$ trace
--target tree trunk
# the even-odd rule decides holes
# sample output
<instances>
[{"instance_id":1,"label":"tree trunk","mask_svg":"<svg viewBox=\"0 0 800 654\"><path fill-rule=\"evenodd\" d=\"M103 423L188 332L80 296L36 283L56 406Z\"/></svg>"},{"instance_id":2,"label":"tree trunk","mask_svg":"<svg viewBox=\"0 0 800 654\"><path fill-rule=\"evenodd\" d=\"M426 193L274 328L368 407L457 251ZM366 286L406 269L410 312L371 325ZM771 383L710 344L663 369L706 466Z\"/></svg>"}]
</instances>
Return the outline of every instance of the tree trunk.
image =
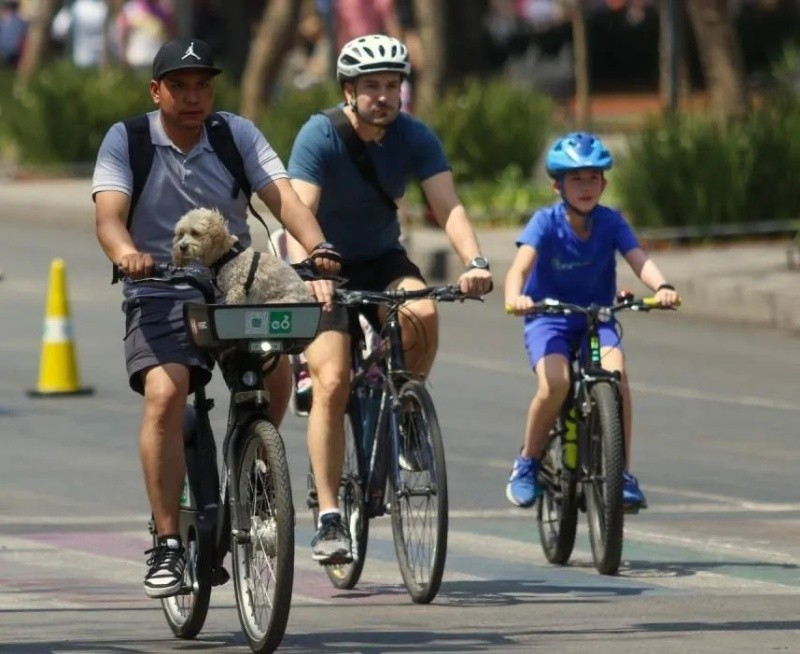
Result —
<instances>
[{"instance_id":1,"label":"tree trunk","mask_svg":"<svg viewBox=\"0 0 800 654\"><path fill-rule=\"evenodd\" d=\"M243 75L240 114L250 119L255 119L262 100L267 102L280 71L284 58L293 42L297 31L299 16L302 0L271 0L265 8L255 36L251 41L249 54Z\"/></svg>"},{"instance_id":2,"label":"tree trunk","mask_svg":"<svg viewBox=\"0 0 800 654\"><path fill-rule=\"evenodd\" d=\"M415 69L414 101L415 113L423 117L427 116L445 89L446 63L446 47L447 37L445 21L445 8L442 0L414 0L414 5L423 54L424 67L420 69Z\"/></svg>"},{"instance_id":3,"label":"tree trunk","mask_svg":"<svg viewBox=\"0 0 800 654\"><path fill-rule=\"evenodd\" d=\"M728 0L693 0L686 3L688 14L694 30L701 62L707 87L714 110L720 119L724 121L746 115L748 111L748 100L741 51L734 31Z\"/></svg>"},{"instance_id":4,"label":"tree trunk","mask_svg":"<svg viewBox=\"0 0 800 654\"><path fill-rule=\"evenodd\" d=\"M17 82L21 84L26 83L33 73L41 67L45 60L48 52L49 34L51 24L57 8L57 0L38 0L36 13L31 19L29 26L25 47L19 62L17 72Z\"/></svg>"},{"instance_id":5,"label":"tree trunk","mask_svg":"<svg viewBox=\"0 0 800 654\"><path fill-rule=\"evenodd\" d=\"M687 26L681 0L659 0L659 85L661 104L665 111L676 114L685 103L689 93L688 62L685 32Z\"/></svg>"},{"instance_id":6,"label":"tree trunk","mask_svg":"<svg viewBox=\"0 0 800 654\"><path fill-rule=\"evenodd\" d=\"M575 0L573 5L572 22L572 34L576 91L576 112L575 117L576 127L581 130L589 130L591 125L589 61L588 44L584 4L585 0Z\"/></svg>"}]
</instances>

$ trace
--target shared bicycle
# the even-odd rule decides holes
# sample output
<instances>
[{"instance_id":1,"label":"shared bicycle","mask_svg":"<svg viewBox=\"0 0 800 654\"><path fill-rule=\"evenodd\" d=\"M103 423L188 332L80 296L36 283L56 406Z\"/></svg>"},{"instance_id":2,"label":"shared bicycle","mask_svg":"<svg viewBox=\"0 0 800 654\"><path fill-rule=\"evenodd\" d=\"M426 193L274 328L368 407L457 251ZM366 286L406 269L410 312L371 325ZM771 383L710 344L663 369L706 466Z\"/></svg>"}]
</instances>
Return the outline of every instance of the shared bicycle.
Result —
<instances>
[{"instance_id":1,"label":"shared bicycle","mask_svg":"<svg viewBox=\"0 0 800 654\"><path fill-rule=\"evenodd\" d=\"M240 305L213 304L214 297L206 281L198 278L194 271L161 265L151 277L131 281L139 283L189 284L204 291L207 303L186 302L183 317L194 345L216 358L230 392L229 410L221 460L221 484L218 471L216 445L208 415L214 404L202 388L195 391L192 405L187 405L184 423L186 474L179 516L179 529L187 555L183 582L179 594L160 600L168 625L177 637L190 640L200 632L206 619L212 587L225 583L231 577L222 565L227 553L231 552L234 593L241 627L249 647L258 654L275 651L284 636L291 604L294 569L294 510L288 466L282 437L268 417L269 397L264 390L264 378L277 366L279 355L300 353L316 335L322 307L315 303ZM158 535L152 519L149 526L155 546Z\"/></svg>"},{"instance_id":2,"label":"shared bicycle","mask_svg":"<svg viewBox=\"0 0 800 654\"><path fill-rule=\"evenodd\" d=\"M395 551L403 583L415 603L431 603L440 588L446 560L448 529L448 502L445 454L441 431L433 401L424 383L411 377L406 367L398 315L405 302L425 298L443 302L467 299L457 286L438 286L418 290L370 291L340 289L336 291L336 302L355 309L368 304L383 305L388 313L380 333L380 343L365 355L363 343L354 337L351 342L352 373L350 398L345 418L345 456L339 491L339 503L343 522L349 530L352 544L352 562L324 566L333 587L351 590L359 581L366 558L370 520L386 515L390 515ZM318 516L317 492L311 471L308 480L308 503L316 523Z\"/></svg>"},{"instance_id":3,"label":"shared bicycle","mask_svg":"<svg viewBox=\"0 0 800 654\"><path fill-rule=\"evenodd\" d=\"M542 492L536 503L536 516L542 549L548 561L555 564L567 564L574 548L579 510L587 513L590 542L594 566L602 574L615 574L621 563L625 506L623 502L623 475L626 459L622 399L619 388L620 373L602 369L598 325L613 319L614 314L624 310L644 312L662 308L652 297L636 299L631 293L621 293L613 306L584 306L548 299L536 302L530 312L539 315L584 315L587 323L582 343L575 343L570 358L570 391L564 401L541 458L539 476Z\"/></svg>"}]
</instances>

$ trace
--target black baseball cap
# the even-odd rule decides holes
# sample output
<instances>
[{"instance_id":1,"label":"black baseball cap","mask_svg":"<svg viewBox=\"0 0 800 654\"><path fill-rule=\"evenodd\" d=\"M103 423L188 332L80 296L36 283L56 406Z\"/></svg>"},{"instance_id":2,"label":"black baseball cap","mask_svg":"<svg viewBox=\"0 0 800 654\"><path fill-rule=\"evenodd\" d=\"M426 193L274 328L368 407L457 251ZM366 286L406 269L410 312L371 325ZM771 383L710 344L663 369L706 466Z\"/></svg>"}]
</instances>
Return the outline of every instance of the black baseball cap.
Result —
<instances>
[{"instance_id":1,"label":"black baseball cap","mask_svg":"<svg viewBox=\"0 0 800 654\"><path fill-rule=\"evenodd\" d=\"M198 39L183 38L170 41L161 46L153 61L153 79L159 80L168 73L185 69L200 69L209 71L214 75L220 74L222 70L214 65L213 56L210 46L205 42Z\"/></svg>"}]
</instances>

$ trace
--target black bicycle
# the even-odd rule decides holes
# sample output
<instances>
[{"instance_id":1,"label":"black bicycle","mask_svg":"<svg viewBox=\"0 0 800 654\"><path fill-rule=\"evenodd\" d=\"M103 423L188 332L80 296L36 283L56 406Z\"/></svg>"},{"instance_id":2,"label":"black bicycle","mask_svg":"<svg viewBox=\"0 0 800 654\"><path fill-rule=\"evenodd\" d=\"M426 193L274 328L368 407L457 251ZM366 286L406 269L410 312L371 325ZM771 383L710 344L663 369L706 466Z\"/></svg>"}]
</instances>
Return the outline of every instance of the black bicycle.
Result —
<instances>
[{"instance_id":1,"label":"black bicycle","mask_svg":"<svg viewBox=\"0 0 800 654\"><path fill-rule=\"evenodd\" d=\"M321 311L320 304L309 304L215 305L207 283L190 270L163 265L153 276L135 282L180 284L185 282L205 291L207 303L185 303L184 314L187 330L196 346L216 358L230 392L229 414L222 449L222 484L218 475L216 446L208 415L214 404L202 388L195 392L193 404L187 407L184 425L186 479L181 499L179 528L186 550L186 566L182 588L177 595L160 600L169 626L177 637L187 639L197 636L205 621L212 587L225 583L230 578L222 563L231 551L234 589L240 623L246 640L254 653L272 652L279 646L286 628L291 603L294 567L294 512L290 480L283 439L268 417L269 398L264 389L264 379L277 366L279 355L300 353L316 336ZM155 544L158 535L151 519L150 530Z\"/></svg>"},{"instance_id":2,"label":"black bicycle","mask_svg":"<svg viewBox=\"0 0 800 654\"><path fill-rule=\"evenodd\" d=\"M427 298L443 302L467 299L457 286L441 286L409 291L402 290L379 292L339 289L336 293L337 303L356 308L369 304L384 305L388 314L380 332L380 343L365 355L363 340L351 339L352 372L350 400L345 418L345 457L339 492L339 503L343 521L349 528L352 544L352 562L325 566L327 576L336 588L352 589L360 579L366 556L370 519L390 514L396 555L404 585L415 603L430 603L439 591L445 565L448 529L448 503L445 455L440 428L433 401L423 382L411 378L406 368L398 315L406 301ZM317 523L318 505L313 473L309 473L309 506Z\"/></svg>"},{"instance_id":3,"label":"black bicycle","mask_svg":"<svg viewBox=\"0 0 800 654\"><path fill-rule=\"evenodd\" d=\"M590 541L594 565L600 574L614 574L621 563L625 509L623 503L623 475L626 460L621 393L619 389L620 373L601 368L601 351L598 330L600 323L611 321L615 313L623 310L644 311L662 307L652 297L636 299L630 293L621 293L614 305L607 307L592 305L586 307L550 299L536 302L531 312L542 315L584 314L587 321L584 342L575 344L570 359L570 393L566 396L542 457L538 479L543 491L537 501L536 513L541 545L548 561L555 564L567 564L574 546L579 509L587 512Z\"/></svg>"}]
</instances>

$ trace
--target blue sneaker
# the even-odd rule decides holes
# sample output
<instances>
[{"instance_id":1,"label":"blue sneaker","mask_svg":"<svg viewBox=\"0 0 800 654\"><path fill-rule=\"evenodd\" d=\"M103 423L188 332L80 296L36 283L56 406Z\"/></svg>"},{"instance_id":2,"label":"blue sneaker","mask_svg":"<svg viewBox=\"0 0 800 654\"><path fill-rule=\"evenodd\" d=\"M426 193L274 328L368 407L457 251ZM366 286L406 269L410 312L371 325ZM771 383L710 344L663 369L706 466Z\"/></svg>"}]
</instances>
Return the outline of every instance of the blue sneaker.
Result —
<instances>
[{"instance_id":1,"label":"blue sneaker","mask_svg":"<svg viewBox=\"0 0 800 654\"><path fill-rule=\"evenodd\" d=\"M540 494L540 489L537 478L539 464L537 460L523 457L518 455L515 460L513 469L506 488L506 497L513 504L520 507L525 508L532 506L537 498Z\"/></svg>"},{"instance_id":2,"label":"blue sneaker","mask_svg":"<svg viewBox=\"0 0 800 654\"><path fill-rule=\"evenodd\" d=\"M639 486L638 479L626 470L623 474L623 502L626 509L638 510L647 508L647 502L645 497Z\"/></svg>"}]
</instances>

